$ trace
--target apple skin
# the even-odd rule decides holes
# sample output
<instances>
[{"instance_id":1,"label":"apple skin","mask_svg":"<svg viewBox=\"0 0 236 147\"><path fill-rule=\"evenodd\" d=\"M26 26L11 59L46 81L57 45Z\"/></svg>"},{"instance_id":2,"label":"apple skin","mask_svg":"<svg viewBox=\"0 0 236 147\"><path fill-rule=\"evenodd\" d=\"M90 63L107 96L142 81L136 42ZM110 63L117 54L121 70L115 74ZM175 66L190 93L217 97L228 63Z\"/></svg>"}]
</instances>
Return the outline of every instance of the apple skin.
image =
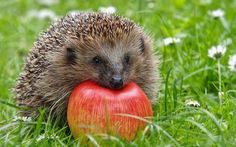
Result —
<instances>
[{"instance_id":1,"label":"apple skin","mask_svg":"<svg viewBox=\"0 0 236 147\"><path fill-rule=\"evenodd\" d=\"M152 107L150 102L145 94L137 84L133 82L128 83L126 86L121 89L115 90L102 87L94 82L90 81L86 81L81 83L75 88L70 96L68 104L67 113L67 118L69 127L74 138L77 138L82 135L87 134L99 134L104 133L121 137L129 141L133 139L138 131L146 126L146 123L138 119L127 116L121 114L126 114L133 115L144 118L147 117L152 117L153 115Z\"/></svg>"}]
</instances>

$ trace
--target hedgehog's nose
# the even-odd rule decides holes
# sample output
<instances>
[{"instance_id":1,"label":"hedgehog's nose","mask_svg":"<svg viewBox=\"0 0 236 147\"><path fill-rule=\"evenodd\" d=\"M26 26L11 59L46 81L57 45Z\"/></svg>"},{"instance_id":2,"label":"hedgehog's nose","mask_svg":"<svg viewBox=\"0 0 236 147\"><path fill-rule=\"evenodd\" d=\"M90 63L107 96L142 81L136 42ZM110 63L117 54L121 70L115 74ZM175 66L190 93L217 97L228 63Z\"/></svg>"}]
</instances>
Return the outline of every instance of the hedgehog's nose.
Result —
<instances>
[{"instance_id":1,"label":"hedgehog's nose","mask_svg":"<svg viewBox=\"0 0 236 147\"><path fill-rule=\"evenodd\" d=\"M111 78L110 83L111 88L115 89L119 89L119 88L123 87L123 80L121 76L119 75L115 75Z\"/></svg>"}]
</instances>

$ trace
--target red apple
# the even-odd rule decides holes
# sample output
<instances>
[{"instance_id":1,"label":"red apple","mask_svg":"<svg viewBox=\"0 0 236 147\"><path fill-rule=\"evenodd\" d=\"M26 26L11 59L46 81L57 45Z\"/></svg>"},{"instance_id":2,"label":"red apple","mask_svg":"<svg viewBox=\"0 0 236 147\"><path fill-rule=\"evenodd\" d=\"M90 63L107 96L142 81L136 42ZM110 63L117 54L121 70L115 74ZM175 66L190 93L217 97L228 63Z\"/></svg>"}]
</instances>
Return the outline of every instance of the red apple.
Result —
<instances>
[{"instance_id":1,"label":"red apple","mask_svg":"<svg viewBox=\"0 0 236 147\"><path fill-rule=\"evenodd\" d=\"M153 113L151 105L147 97L138 85L133 82L129 83L123 88L118 90L114 90L106 88L100 86L94 82L90 81L86 81L79 84L73 91L69 99L67 113L67 118L70 130L75 138L79 137L81 135L89 133L92 134L104 133L118 136L122 137L128 140L132 140L135 136L138 130L145 128L146 123L136 118L123 115L121 114L127 114L137 116L143 118L153 116Z\"/></svg>"}]
</instances>

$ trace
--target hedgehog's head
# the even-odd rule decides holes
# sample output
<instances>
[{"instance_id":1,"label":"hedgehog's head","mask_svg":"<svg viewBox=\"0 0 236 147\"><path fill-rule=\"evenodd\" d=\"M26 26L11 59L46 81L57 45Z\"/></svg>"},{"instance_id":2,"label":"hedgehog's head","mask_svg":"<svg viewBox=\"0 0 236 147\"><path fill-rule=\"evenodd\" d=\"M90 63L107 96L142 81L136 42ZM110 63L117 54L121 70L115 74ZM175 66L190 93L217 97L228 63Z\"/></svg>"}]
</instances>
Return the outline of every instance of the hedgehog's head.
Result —
<instances>
[{"instance_id":1,"label":"hedgehog's head","mask_svg":"<svg viewBox=\"0 0 236 147\"><path fill-rule=\"evenodd\" d=\"M144 34L141 28L137 26L132 22L128 20L115 16L99 15L92 15L90 19L94 21L87 21L85 26L76 28L76 35L72 37L68 37L62 53L59 58L63 61L63 66L67 67L63 72L65 79L68 75L73 81L76 77L75 81L92 80L103 86L108 87L114 89L122 88L127 82L132 81L137 81L144 78L141 73L145 73L145 67L149 62L151 54L150 49L150 41L148 37Z\"/></svg>"}]
</instances>

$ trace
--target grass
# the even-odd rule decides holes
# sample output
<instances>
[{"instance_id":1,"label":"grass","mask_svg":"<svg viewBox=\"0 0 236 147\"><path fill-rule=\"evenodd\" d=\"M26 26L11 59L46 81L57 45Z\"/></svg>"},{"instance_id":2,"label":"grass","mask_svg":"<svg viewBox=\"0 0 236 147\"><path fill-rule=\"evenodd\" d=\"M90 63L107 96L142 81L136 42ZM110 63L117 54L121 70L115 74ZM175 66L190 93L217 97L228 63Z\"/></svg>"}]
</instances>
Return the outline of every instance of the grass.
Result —
<instances>
[{"instance_id":1,"label":"grass","mask_svg":"<svg viewBox=\"0 0 236 147\"><path fill-rule=\"evenodd\" d=\"M154 49L161 57L160 69L163 80L161 90L158 95L159 101L154 107L155 116L153 122L150 122L147 128L137 136L135 140L131 142L127 142L119 138L113 137L107 139L97 136L87 136L87 140L81 139L75 140L69 135L65 128L60 128L53 125L53 122L43 122L43 117L39 118L38 121L13 121L18 109L15 105L13 95L10 91L23 65L23 60L36 39L39 33L46 29L51 22L47 19L43 20L26 18L27 12L33 9L43 9L45 6L39 4L34 1L28 0L15 0L5 1L1 0L0 11L0 123L0 142L1 146L92 146L236 146L236 74L228 69L228 62L229 56L236 53L235 47L236 19L236 2L232 0L212 0L212 3L203 5L200 1L175 0L133 1L111 1L105 0L101 2L89 0L71 1L61 0L61 3L47 7L52 10L58 15L64 15L71 10L91 10L96 11L101 6L107 6L112 5L116 7L119 15L127 16L141 25L153 36L154 44ZM221 74L220 84L219 82L218 62L208 57L208 49L222 42L227 38L231 38L234 42L227 47L227 52L221 59L220 64ZM211 17L207 12L221 7L225 12L225 19L228 24L228 28L224 26L220 20ZM183 36L181 43L168 46L160 46L161 39L172 36ZM197 100L201 106L197 108L184 105L187 99ZM221 106L218 95L219 89L219 83L224 93ZM46 134L44 139L40 139L43 133ZM150 9L151 2L156 4Z\"/></svg>"}]
</instances>

